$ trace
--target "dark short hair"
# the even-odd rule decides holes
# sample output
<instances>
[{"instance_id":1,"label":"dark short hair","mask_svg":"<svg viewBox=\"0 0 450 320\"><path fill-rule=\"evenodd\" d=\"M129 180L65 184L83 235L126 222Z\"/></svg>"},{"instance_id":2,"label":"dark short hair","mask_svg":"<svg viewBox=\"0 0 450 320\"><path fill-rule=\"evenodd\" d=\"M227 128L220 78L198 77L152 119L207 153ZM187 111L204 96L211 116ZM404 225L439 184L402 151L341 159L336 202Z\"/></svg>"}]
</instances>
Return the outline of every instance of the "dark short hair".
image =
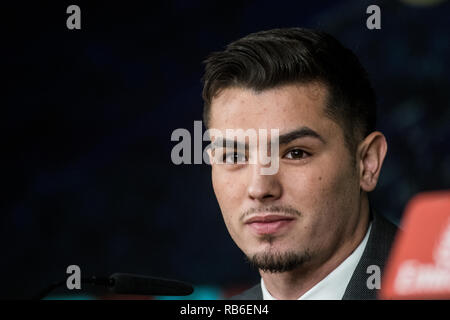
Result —
<instances>
[{"instance_id":1,"label":"dark short hair","mask_svg":"<svg viewBox=\"0 0 450 320\"><path fill-rule=\"evenodd\" d=\"M320 31L301 28L287 28L264 31L251 34L231 43L222 51L212 53L205 61L205 73L203 79L203 92L204 106L203 117L205 126L209 126L210 109L212 100L221 90L232 87L241 87L260 91L277 87L283 85L297 83L303 84L316 81L324 84L328 90L325 112L329 117L340 125L343 130L345 139L350 151L354 151L358 141L366 136L375 129L376 119L376 97L366 72L353 52L345 47L331 35Z\"/></svg>"}]
</instances>

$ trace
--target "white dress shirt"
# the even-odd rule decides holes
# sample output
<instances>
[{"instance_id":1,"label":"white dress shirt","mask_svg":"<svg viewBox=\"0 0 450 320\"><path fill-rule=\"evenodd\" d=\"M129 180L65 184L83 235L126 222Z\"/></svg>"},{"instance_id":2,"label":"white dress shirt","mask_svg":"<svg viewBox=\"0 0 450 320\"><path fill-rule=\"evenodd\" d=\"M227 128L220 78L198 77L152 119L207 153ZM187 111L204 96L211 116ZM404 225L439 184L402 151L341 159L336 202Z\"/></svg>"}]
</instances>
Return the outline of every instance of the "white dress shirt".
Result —
<instances>
[{"instance_id":1,"label":"white dress shirt","mask_svg":"<svg viewBox=\"0 0 450 320\"><path fill-rule=\"evenodd\" d=\"M368 229L364 238L358 246L349 257L346 258L340 265L304 294L297 299L299 300L341 300L344 294L350 280L365 249L369 236L372 224L370 224ZM261 286L264 300L276 300L269 292L266 287L262 278L261 279Z\"/></svg>"}]
</instances>

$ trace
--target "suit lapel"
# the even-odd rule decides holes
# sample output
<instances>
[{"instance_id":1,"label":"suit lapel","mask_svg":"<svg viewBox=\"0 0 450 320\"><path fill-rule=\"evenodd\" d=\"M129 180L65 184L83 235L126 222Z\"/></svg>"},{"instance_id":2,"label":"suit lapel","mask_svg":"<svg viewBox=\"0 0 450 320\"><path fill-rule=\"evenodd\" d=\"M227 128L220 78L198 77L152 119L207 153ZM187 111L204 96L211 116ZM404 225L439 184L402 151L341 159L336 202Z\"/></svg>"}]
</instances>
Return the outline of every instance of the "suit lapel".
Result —
<instances>
[{"instance_id":1,"label":"suit lapel","mask_svg":"<svg viewBox=\"0 0 450 320\"><path fill-rule=\"evenodd\" d=\"M377 298L379 289L369 289L366 282L372 273L367 271L369 266L374 265L379 267L382 275L390 250L393 241L397 230L396 226L391 223L381 216L371 210L372 220L372 227L366 247L362 256L353 274L342 299L345 300L372 300Z\"/></svg>"}]
</instances>

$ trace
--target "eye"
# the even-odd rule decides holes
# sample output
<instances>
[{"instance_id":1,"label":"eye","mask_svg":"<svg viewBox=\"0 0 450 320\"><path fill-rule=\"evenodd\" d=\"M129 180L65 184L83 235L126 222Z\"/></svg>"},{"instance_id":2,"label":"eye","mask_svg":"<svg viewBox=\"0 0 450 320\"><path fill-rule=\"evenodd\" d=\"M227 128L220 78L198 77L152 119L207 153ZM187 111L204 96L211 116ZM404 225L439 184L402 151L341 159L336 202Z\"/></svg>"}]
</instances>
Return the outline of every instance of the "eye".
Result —
<instances>
[{"instance_id":1,"label":"eye","mask_svg":"<svg viewBox=\"0 0 450 320\"><path fill-rule=\"evenodd\" d=\"M246 162L246 158L244 154L240 154L236 152L230 152L232 153L224 154L223 158L223 162L227 164L245 163Z\"/></svg>"},{"instance_id":2,"label":"eye","mask_svg":"<svg viewBox=\"0 0 450 320\"><path fill-rule=\"evenodd\" d=\"M288 159L294 160L306 158L307 157L311 155L305 151L301 149L293 149L288 152L287 152L285 157Z\"/></svg>"}]
</instances>

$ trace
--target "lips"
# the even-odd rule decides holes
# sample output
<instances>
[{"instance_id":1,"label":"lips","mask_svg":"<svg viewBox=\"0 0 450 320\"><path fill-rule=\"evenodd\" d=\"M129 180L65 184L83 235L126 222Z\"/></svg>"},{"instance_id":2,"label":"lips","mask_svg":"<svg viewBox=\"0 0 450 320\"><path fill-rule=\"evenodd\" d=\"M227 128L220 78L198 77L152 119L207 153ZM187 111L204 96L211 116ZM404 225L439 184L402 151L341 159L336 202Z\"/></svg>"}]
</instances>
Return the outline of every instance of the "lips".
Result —
<instances>
[{"instance_id":1,"label":"lips","mask_svg":"<svg viewBox=\"0 0 450 320\"><path fill-rule=\"evenodd\" d=\"M278 215L266 215L264 216L260 215L256 216L250 218L245 221L245 224L250 227L252 231L259 235L272 234L280 231L287 228L288 226L292 224L295 219L291 217L284 216Z\"/></svg>"}]
</instances>

